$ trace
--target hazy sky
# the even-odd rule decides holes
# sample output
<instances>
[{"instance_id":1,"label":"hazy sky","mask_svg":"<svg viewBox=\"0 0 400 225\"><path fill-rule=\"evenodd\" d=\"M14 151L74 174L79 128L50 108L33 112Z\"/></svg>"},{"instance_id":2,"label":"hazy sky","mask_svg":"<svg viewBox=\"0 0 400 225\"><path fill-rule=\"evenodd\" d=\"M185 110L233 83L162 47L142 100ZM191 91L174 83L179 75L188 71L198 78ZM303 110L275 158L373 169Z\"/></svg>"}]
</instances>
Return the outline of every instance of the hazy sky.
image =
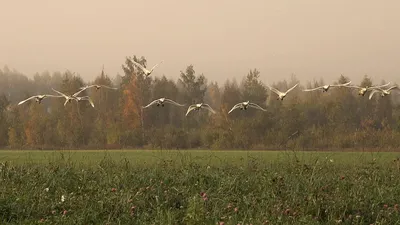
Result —
<instances>
[{"instance_id":1,"label":"hazy sky","mask_svg":"<svg viewBox=\"0 0 400 225\"><path fill-rule=\"evenodd\" d=\"M185 69L187 65L193 64L196 72L205 74L208 79L220 82L233 77L239 80L251 69L256 68L261 72L262 80L268 84L283 79L289 79L293 72L304 85L307 80L323 78L327 82L334 80L342 73L358 83L364 74L369 74L377 84L383 79L400 83L400 1L394 0L379 1L373 0L289 0L197 0L141 0L70 0L66 1L52 0L0 0L2 8L0 15L0 67L7 65L29 75L46 70L52 72L70 70L79 74L87 80L92 79L100 73L103 63L107 73L113 76L118 73L123 74L121 67L127 56L137 55L146 57L150 66L164 59L164 63L153 73L157 77L164 74L168 77L177 78L180 71Z\"/></svg>"}]
</instances>

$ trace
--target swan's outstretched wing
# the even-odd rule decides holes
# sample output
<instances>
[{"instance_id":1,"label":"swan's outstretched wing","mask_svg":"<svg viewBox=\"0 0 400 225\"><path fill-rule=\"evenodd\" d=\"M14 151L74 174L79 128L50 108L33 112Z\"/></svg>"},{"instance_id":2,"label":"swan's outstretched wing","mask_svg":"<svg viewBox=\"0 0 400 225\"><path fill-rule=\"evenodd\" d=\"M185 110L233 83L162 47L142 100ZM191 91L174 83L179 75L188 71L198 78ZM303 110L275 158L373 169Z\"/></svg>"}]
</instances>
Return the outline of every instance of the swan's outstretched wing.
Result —
<instances>
[{"instance_id":1,"label":"swan's outstretched wing","mask_svg":"<svg viewBox=\"0 0 400 225\"><path fill-rule=\"evenodd\" d=\"M92 100L89 96L85 96L81 97L81 100L85 100L89 101L89 102L93 108L94 106L94 104Z\"/></svg>"},{"instance_id":2,"label":"swan's outstretched wing","mask_svg":"<svg viewBox=\"0 0 400 225\"><path fill-rule=\"evenodd\" d=\"M104 85L99 85L93 84L95 85L89 85L79 88L80 90L84 89L83 90L95 87L99 87L98 86L106 88L111 89L117 90L118 88L108 86Z\"/></svg>"},{"instance_id":3,"label":"swan's outstretched wing","mask_svg":"<svg viewBox=\"0 0 400 225\"><path fill-rule=\"evenodd\" d=\"M244 103L239 103L235 105L234 105L230 111L227 113L229 114L236 109L241 107L243 104Z\"/></svg>"},{"instance_id":4,"label":"swan's outstretched wing","mask_svg":"<svg viewBox=\"0 0 400 225\"><path fill-rule=\"evenodd\" d=\"M397 89L399 87L397 86L393 86L388 89L386 90L388 91L392 91L390 90Z\"/></svg>"},{"instance_id":5,"label":"swan's outstretched wing","mask_svg":"<svg viewBox=\"0 0 400 225\"><path fill-rule=\"evenodd\" d=\"M391 82L388 82L387 84L384 84L384 85L375 86L373 88L382 88L382 87L386 87L386 86L390 85ZM372 87L371 88L372 88Z\"/></svg>"},{"instance_id":6,"label":"swan's outstretched wing","mask_svg":"<svg viewBox=\"0 0 400 225\"><path fill-rule=\"evenodd\" d=\"M369 89L378 91L383 92L383 89L379 87L372 87Z\"/></svg>"},{"instance_id":7,"label":"swan's outstretched wing","mask_svg":"<svg viewBox=\"0 0 400 225\"><path fill-rule=\"evenodd\" d=\"M139 63L133 60L132 59L132 63L142 70L144 72L146 72L147 69L145 68Z\"/></svg>"},{"instance_id":8,"label":"swan's outstretched wing","mask_svg":"<svg viewBox=\"0 0 400 225\"><path fill-rule=\"evenodd\" d=\"M323 86L319 86L321 87L318 87L310 89L304 89L303 91L307 92L312 91L323 89Z\"/></svg>"},{"instance_id":9,"label":"swan's outstretched wing","mask_svg":"<svg viewBox=\"0 0 400 225\"><path fill-rule=\"evenodd\" d=\"M371 91L369 95L369 100L371 100L373 96L376 92L377 92L379 91L375 89Z\"/></svg>"},{"instance_id":10,"label":"swan's outstretched wing","mask_svg":"<svg viewBox=\"0 0 400 225\"><path fill-rule=\"evenodd\" d=\"M345 87L358 89L362 89L362 87L355 85L347 85L349 86L345 86Z\"/></svg>"},{"instance_id":11,"label":"swan's outstretched wing","mask_svg":"<svg viewBox=\"0 0 400 225\"><path fill-rule=\"evenodd\" d=\"M107 85L99 85L102 87L110 89L117 90L118 88L106 86Z\"/></svg>"},{"instance_id":12,"label":"swan's outstretched wing","mask_svg":"<svg viewBox=\"0 0 400 225\"><path fill-rule=\"evenodd\" d=\"M80 93L84 91L88 88L92 86L87 86L87 88L84 88L80 90L72 95L73 97L77 97Z\"/></svg>"},{"instance_id":13,"label":"swan's outstretched wing","mask_svg":"<svg viewBox=\"0 0 400 225\"><path fill-rule=\"evenodd\" d=\"M65 107L66 105L67 104L69 99L66 99L64 105Z\"/></svg>"},{"instance_id":14,"label":"swan's outstretched wing","mask_svg":"<svg viewBox=\"0 0 400 225\"><path fill-rule=\"evenodd\" d=\"M216 113L211 107L211 106L207 104L204 104L200 107L207 109L211 112L215 114Z\"/></svg>"},{"instance_id":15,"label":"swan's outstretched wing","mask_svg":"<svg viewBox=\"0 0 400 225\"><path fill-rule=\"evenodd\" d=\"M88 96L88 100L93 108L94 108L94 104L91 98L89 97Z\"/></svg>"},{"instance_id":16,"label":"swan's outstretched wing","mask_svg":"<svg viewBox=\"0 0 400 225\"><path fill-rule=\"evenodd\" d=\"M278 95L284 94L283 93L276 89L270 86L267 86L270 90Z\"/></svg>"},{"instance_id":17,"label":"swan's outstretched wing","mask_svg":"<svg viewBox=\"0 0 400 225\"><path fill-rule=\"evenodd\" d=\"M37 95L33 96L32 96L24 100L19 102L18 105L20 105L28 101L37 97Z\"/></svg>"},{"instance_id":18,"label":"swan's outstretched wing","mask_svg":"<svg viewBox=\"0 0 400 225\"><path fill-rule=\"evenodd\" d=\"M83 87L78 88L81 90L83 89L83 90L94 87L96 85L87 85Z\"/></svg>"},{"instance_id":19,"label":"swan's outstretched wing","mask_svg":"<svg viewBox=\"0 0 400 225\"><path fill-rule=\"evenodd\" d=\"M329 85L332 87L342 87L347 86L351 84L351 81L349 81L349 82L341 84L337 84Z\"/></svg>"},{"instance_id":20,"label":"swan's outstretched wing","mask_svg":"<svg viewBox=\"0 0 400 225\"><path fill-rule=\"evenodd\" d=\"M187 112L185 116L187 116L190 112L196 108L196 107L195 103L194 105L190 105L188 108Z\"/></svg>"},{"instance_id":21,"label":"swan's outstretched wing","mask_svg":"<svg viewBox=\"0 0 400 225\"><path fill-rule=\"evenodd\" d=\"M68 99L69 97L66 95L52 88L52 90L64 97L64 98ZM66 104L65 102L64 106Z\"/></svg>"},{"instance_id":22,"label":"swan's outstretched wing","mask_svg":"<svg viewBox=\"0 0 400 225\"><path fill-rule=\"evenodd\" d=\"M164 101L168 103L173 104L177 106L186 106L184 104L180 104L170 99L165 99Z\"/></svg>"},{"instance_id":23,"label":"swan's outstretched wing","mask_svg":"<svg viewBox=\"0 0 400 225\"><path fill-rule=\"evenodd\" d=\"M264 111L268 111L267 110L258 105L254 103L249 103L249 107L250 107Z\"/></svg>"},{"instance_id":24,"label":"swan's outstretched wing","mask_svg":"<svg viewBox=\"0 0 400 225\"><path fill-rule=\"evenodd\" d=\"M44 95L44 98L53 97L60 98L58 97L63 97L65 96L57 95L46 95L48 94Z\"/></svg>"},{"instance_id":25,"label":"swan's outstretched wing","mask_svg":"<svg viewBox=\"0 0 400 225\"><path fill-rule=\"evenodd\" d=\"M157 103L158 99L153 101L147 105L141 108L147 108L156 103Z\"/></svg>"},{"instance_id":26,"label":"swan's outstretched wing","mask_svg":"<svg viewBox=\"0 0 400 225\"><path fill-rule=\"evenodd\" d=\"M287 94L291 91L298 86L299 83L296 84L285 92Z\"/></svg>"},{"instance_id":27,"label":"swan's outstretched wing","mask_svg":"<svg viewBox=\"0 0 400 225\"><path fill-rule=\"evenodd\" d=\"M161 61L161 62L153 66L151 70L150 69L151 72L162 63L163 63L164 60Z\"/></svg>"}]
</instances>

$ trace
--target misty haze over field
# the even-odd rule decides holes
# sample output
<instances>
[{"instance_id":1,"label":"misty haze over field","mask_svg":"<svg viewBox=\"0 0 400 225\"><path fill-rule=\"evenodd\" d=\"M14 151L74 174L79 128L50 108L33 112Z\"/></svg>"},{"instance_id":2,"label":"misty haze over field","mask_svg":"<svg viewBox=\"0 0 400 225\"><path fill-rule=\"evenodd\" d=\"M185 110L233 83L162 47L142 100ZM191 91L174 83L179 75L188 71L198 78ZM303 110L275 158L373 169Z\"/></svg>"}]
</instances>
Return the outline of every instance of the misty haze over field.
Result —
<instances>
[{"instance_id":1,"label":"misty haze over field","mask_svg":"<svg viewBox=\"0 0 400 225\"><path fill-rule=\"evenodd\" d=\"M290 78L293 72L302 83L323 77L326 82L336 81L342 72L357 84L366 73L377 83L383 80L399 83L400 33L398 26L400 22L400 2L388 0L383 2L359 0L347 1L343 0L333 1L306 0L302 1L278 1L256 0L246 2L237 0L205 1L142 1L122 0L114 1L72 0L64 2L41 0L34 1L3 1L0 16L0 24L2 31L0 42L0 68L7 66L30 76L47 70L51 72L68 70L78 73L87 81L95 78L100 72L103 64L107 73L112 76L123 73L121 66L125 62L125 57L134 55L147 57L149 67L164 59L165 61L152 75L177 79L179 75L188 65L193 64L196 72L204 74L209 80L221 83L232 77L240 80L252 69L257 68L261 73L261 80L267 84Z\"/></svg>"}]
</instances>

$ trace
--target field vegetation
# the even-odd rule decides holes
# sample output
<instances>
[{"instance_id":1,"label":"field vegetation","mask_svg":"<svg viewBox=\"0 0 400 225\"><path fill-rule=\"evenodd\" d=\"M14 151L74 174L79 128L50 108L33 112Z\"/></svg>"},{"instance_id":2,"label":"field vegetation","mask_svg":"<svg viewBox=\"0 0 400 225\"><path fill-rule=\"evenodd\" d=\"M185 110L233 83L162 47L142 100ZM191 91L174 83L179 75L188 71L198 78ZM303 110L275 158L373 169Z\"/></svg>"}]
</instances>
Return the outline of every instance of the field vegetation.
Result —
<instances>
[{"instance_id":1,"label":"field vegetation","mask_svg":"<svg viewBox=\"0 0 400 225\"><path fill-rule=\"evenodd\" d=\"M400 189L400 164L397 153L355 152L339 152L248 151L1 151L0 156L0 224L7 224L260 224L397 224L400 219L399 209Z\"/></svg>"},{"instance_id":2,"label":"field vegetation","mask_svg":"<svg viewBox=\"0 0 400 225\"><path fill-rule=\"evenodd\" d=\"M400 146L400 98L394 93L383 98L376 96L371 100L348 88L331 89L327 92L303 92L302 89L334 83L345 83L353 78L341 74L336 81L318 80L303 82L282 101L276 100L276 96L268 91L267 84L284 91L299 81L294 74L290 80L273 83L266 81L269 75L262 74L256 69L250 70L241 81L229 80L222 84L209 81L191 65L181 71L177 80L164 77L146 76L133 65L133 60L146 65L145 57L127 57L122 66L124 74L111 77L104 70L92 81L85 82L79 75L70 71L50 73L45 71L36 74L31 78L7 67L0 70L0 148L5 150L0 152L0 224L221 224L399 224L400 164L396 151ZM20 101L37 94L54 94L52 87L69 95L88 84L100 84L115 87L119 89L87 89L81 94L90 96L94 102L94 108L84 102L73 102L63 106L64 101L57 98L44 100L40 105L33 101L18 105ZM162 97L173 99L187 107L172 106L141 108L154 100ZM268 111L252 110L228 112L236 103L250 101L264 107ZM218 112L212 115L202 110L185 116L188 105L203 102L208 104ZM375 81L366 75L359 85L364 87L384 83L384 79ZM131 148L143 150L124 151ZM268 149L276 151L255 151Z\"/></svg>"}]
</instances>

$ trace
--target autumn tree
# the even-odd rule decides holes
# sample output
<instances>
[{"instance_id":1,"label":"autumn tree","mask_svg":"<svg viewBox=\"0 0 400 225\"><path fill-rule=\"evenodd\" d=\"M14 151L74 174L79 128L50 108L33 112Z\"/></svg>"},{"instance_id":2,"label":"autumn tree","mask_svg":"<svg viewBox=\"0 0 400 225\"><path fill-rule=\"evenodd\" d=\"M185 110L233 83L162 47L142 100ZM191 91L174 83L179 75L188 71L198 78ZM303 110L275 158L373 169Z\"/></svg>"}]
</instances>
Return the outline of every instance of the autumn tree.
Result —
<instances>
[{"instance_id":1,"label":"autumn tree","mask_svg":"<svg viewBox=\"0 0 400 225\"><path fill-rule=\"evenodd\" d=\"M181 72L180 77L178 81L178 85L181 86L183 94L183 101L187 104L189 104L200 103L204 101L204 97L207 89L207 81L204 75L202 74L201 74L197 76L193 67L193 65L191 65L187 67L185 72Z\"/></svg>"},{"instance_id":2,"label":"autumn tree","mask_svg":"<svg viewBox=\"0 0 400 225\"><path fill-rule=\"evenodd\" d=\"M56 101L52 105L51 109L52 118L54 118L55 124L60 142L66 147L70 148L85 145L87 144L90 136L90 127L93 122L92 117L88 115L94 110L90 105L88 101L80 101L82 102L71 101L64 106L65 99L51 99ZM81 77L70 72L66 71L63 76L63 80L59 87L55 88L57 90L68 95L71 95L78 91L80 87L85 86ZM84 96L88 95L85 90L78 96Z\"/></svg>"},{"instance_id":3,"label":"autumn tree","mask_svg":"<svg viewBox=\"0 0 400 225\"><path fill-rule=\"evenodd\" d=\"M242 91L243 99L245 100L249 100L254 103L263 105L264 107L267 97L267 89L265 85L260 81L260 72L256 69L252 70L250 70L250 71L246 76L242 83Z\"/></svg>"},{"instance_id":4,"label":"autumn tree","mask_svg":"<svg viewBox=\"0 0 400 225\"><path fill-rule=\"evenodd\" d=\"M94 121L93 126L93 131L90 138L90 145L99 147L101 146L103 147L108 144L116 144L118 141L118 124L116 121L120 115L114 110L118 107L119 90L113 90L105 87L101 87L100 89L95 88L91 88L87 90L95 105L96 109L94 113L90 115ZM109 77L105 72L103 68L99 76L96 77L93 83L89 83L88 85L101 85L109 87L114 87L114 85Z\"/></svg>"},{"instance_id":5,"label":"autumn tree","mask_svg":"<svg viewBox=\"0 0 400 225\"><path fill-rule=\"evenodd\" d=\"M204 101L205 94L207 90L207 80L203 74L197 75L192 65L187 67L185 72L181 72L180 77L178 80L178 89L179 87L182 94L182 102L188 105L205 102ZM201 133L199 129L203 124L207 123L209 118L209 114L208 110L201 110L198 112L192 112L184 121L184 125L186 130L189 134L187 141L189 147L193 148L201 146Z\"/></svg>"},{"instance_id":6,"label":"autumn tree","mask_svg":"<svg viewBox=\"0 0 400 225\"><path fill-rule=\"evenodd\" d=\"M125 130L124 135L124 143L133 146L138 145L143 143L144 139L144 116L142 108L146 102L148 102L151 98L151 89L150 89L152 81L151 77L146 76L143 72L134 65L133 62L134 61L141 64L146 68L146 59L142 56L139 60L135 55L133 58L127 57L124 65L122 66L126 77L122 81L122 96L121 100L122 110L122 118L125 120L122 124L123 129Z\"/></svg>"},{"instance_id":7,"label":"autumn tree","mask_svg":"<svg viewBox=\"0 0 400 225\"><path fill-rule=\"evenodd\" d=\"M0 130L0 147L2 147L7 146L8 142L8 125L7 116L6 112L9 105L9 102L7 98L4 94L1 94L0 97L0 125L1 123Z\"/></svg>"},{"instance_id":8,"label":"autumn tree","mask_svg":"<svg viewBox=\"0 0 400 225\"><path fill-rule=\"evenodd\" d=\"M211 82L208 86L205 95L205 101L213 106L217 109L219 109L221 105L221 92L220 87L219 87L217 82Z\"/></svg>"}]
</instances>

